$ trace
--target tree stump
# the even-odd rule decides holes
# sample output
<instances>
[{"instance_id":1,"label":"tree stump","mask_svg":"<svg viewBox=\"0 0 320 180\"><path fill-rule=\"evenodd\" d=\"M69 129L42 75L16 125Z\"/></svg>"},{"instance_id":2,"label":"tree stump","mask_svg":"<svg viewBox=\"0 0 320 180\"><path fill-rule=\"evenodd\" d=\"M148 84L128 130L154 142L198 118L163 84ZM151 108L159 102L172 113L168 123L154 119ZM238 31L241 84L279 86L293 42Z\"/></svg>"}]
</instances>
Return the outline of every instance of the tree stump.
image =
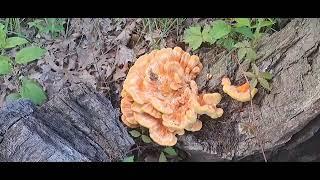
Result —
<instances>
[{"instance_id":1,"label":"tree stump","mask_svg":"<svg viewBox=\"0 0 320 180\"><path fill-rule=\"evenodd\" d=\"M281 30L262 40L258 50L258 59L256 63L261 71L267 71L273 73L273 78L271 82L272 91L268 92L260 88L253 102L253 106L248 103L236 102L222 92L221 79L224 75L229 76L234 84L239 84L243 82L243 78L237 63L223 53L217 55L211 50L200 54L204 68L197 80L200 91L219 92L224 96L220 105L225 111L221 118L213 120L206 116L201 116L200 119L203 123L203 127L200 131L179 136L178 147L191 154L190 161L263 161L262 151L269 161L291 160L302 152L302 146L309 146L317 142L314 138L320 137L317 132L320 127L320 63L319 51L320 33L320 19L294 19ZM22 100L7 104L0 112L0 161L118 161L125 157L134 142L122 124L119 120L119 110L112 107L110 101L95 92L84 84L79 84L63 90L55 97L39 108L35 107L30 101ZM319 153L315 151L316 155L300 160L304 161L319 159ZM241 69L245 71L249 70L249 64L243 64ZM212 75L211 79L206 78L208 74ZM242 128L250 124L250 128Z\"/></svg>"},{"instance_id":2,"label":"tree stump","mask_svg":"<svg viewBox=\"0 0 320 180\"><path fill-rule=\"evenodd\" d=\"M119 110L112 107L111 103L109 100L95 92L87 86L83 84L78 84L63 90L51 100L44 104L39 108L35 107L30 101L22 100L7 104L0 112L0 161L84 161L119 161L124 158L131 147L134 143L133 139L129 136L125 128L119 120Z\"/></svg>"},{"instance_id":3,"label":"tree stump","mask_svg":"<svg viewBox=\"0 0 320 180\"><path fill-rule=\"evenodd\" d=\"M315 118L320 115L320 58L319 54L320 30L320 19L294 19L280 31L275 33L270 36L263 39L258 49L258 59L256 63L261 71L267 71L272 73L273 77L271 82L272 92L266 92L261 87L253 101L253 107L254 119L252 115L250 103L241 103L233 100L222 92L222 87L220 84L222 76L228 75L235 84L243 82L243 78L237 63L226 57L224 52L215 57L212 51L204 52L201 56L204 69L197 79L197 83L202 90L221 93L223 97L221 105L225 112L222 118L214 120L202 115L203 128L199 132L189 133L180 137L178 146L191 154L191 160L200 161L215 161L246 160L246 158L259 161L264 159L262 155L262 148L265 153L268 160L279 150L287 149L293 149L313 136L318 130L320 126L319 118ZM249 125L253 127L252 131L247 131L243 130L244 125ZM244 64L241 68L245 71L249 69L249 64ZM207 74L212 74L213 78L207 81Z\"/></svg>"}]
</instances>

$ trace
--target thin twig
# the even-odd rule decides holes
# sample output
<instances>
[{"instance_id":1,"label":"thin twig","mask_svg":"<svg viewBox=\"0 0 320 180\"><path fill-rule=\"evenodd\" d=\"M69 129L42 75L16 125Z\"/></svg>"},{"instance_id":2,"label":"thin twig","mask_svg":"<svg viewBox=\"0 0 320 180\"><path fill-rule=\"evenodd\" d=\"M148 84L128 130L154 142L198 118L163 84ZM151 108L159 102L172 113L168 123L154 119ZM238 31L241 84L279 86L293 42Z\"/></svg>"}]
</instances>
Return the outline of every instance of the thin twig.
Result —
<instances>
[{"instance_id":1,"label":"thin twig","mask_svg":"<svg viewBox=\"0 0 320 180\"><path fill-rule=\"evenodd\" d=\"M262 151L263 157L264 157L264 161L267 162L266 156L265 155L263 146L261 142L260 135L259 137L257 133L256 136L259 144ZM250 95L250 102L251 110L252 118L255 119L254 111L253 106L252 98L251 93L251 87L249 88L250 92L249 91ZM239 67L240 72L242 73L245 78L246 81L249 85L249 83L248 79L243 70L241 67L241 65L238 59L239 58L235 58ZM249 117L249 125L252 122L250 116ZM233 50L228 53L229 54L234 50L236 49L231 49Z\"/></svg>"},{"instance_id":2,"label":"thin twig","mask_svg":"<svg viewBox=\"0 0 320 180\"><path fill-rule=\"evenodd\" d=\"M70 18L67 18L67 23L66 21L67 25L65 34L65 38L67 38L69 33L69 28Z\"/></svg>"}]
</instances>

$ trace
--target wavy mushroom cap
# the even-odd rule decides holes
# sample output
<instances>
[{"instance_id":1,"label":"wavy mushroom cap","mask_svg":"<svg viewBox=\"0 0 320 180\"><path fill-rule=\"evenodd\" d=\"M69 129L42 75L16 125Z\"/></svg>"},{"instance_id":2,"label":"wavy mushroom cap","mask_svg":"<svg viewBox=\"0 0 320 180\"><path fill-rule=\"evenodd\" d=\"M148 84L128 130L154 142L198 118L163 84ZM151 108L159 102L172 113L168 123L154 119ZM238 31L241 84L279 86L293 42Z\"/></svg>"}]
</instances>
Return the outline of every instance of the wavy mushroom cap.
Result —
<instances>
[{"instance_id":1,"label":"wavy mushroom cap","mask_svg":"<svg viewBox=\"0 0 320 180\"><path fill-rule=\"evenodd\" d=\"M155 50L138 58L134 65L130 69L123 85L121 105L122 117L123 122L130 127L134 127L138 125L148 128L152 140L161 145L166 146L172 146L176 144L177 140L176 134L183 135L185 130L192 131L199 131L202 127L202 122L197 120L198 114L207 114L214 119L221 116L223 111L215 106L221 101L221 95L217 93L206 94L199 98L197 85L194 80L203 67L198 56L189 54L178 47L174 48L166 48L159 50ZM205 108L203 111L199 110L199 108ZM199 104L198 109L194 104Z\"/></svg>"},{"instance_id":2,"label":"wavy mushroom cap","mask_svg":"<svg viewBox=\"0 0 320 180\"><path fill-rule=\"evenodd\" d=\"M220 102L222 98L220 94L218 93L207 93L209 94L204 94L199 96L197 100L193 103L194 105L195 112L199 114L205 114L209 116L214 119L221 117L223 114L223 109L221 108L217 108L216 105Z\"/></svg>"},{"instance_id":3,"label":"wavy mushroom cap","mask_svg":"<svg viewBox=\"0 0 320 180\"><path fill-rule=\"evenodd\" d=\"M150 138L154 141L160 145L165 146L174 146L177 142L177 137L174 135L177 133L171 132L170 132L168 128L159 123L160 124L158 124L152 128L149 129Z\"/></svg>"},{"instance_id":4,"label":"wavy mushroom cap","mask_svg":"<svg viewBox=\"0 0 320 180\"><path fill-rule=\"evenodd\" d=\"M258 91L258 89L256 88L252 88L250 91L250 84L248 83L244 83L243 85L237 86L231 85L230 79L226 77L224 77L221 84L223 85L223 91L227 94L232 98L238 101L243 102L247 102L251 100L255 95Z\"/></svg>"},{"instance_id":5,"label":"wavy mushroom cap","mask_svg":"<svg viewBox=\"0 0 320 180\"><path fill-rule=\"evenodd\" d=\"M195 123L186 128L186 130L191 131L193 132L198 131L202 128L202 122L198 120L195 122Z\"/></svg>"}]
</instances>

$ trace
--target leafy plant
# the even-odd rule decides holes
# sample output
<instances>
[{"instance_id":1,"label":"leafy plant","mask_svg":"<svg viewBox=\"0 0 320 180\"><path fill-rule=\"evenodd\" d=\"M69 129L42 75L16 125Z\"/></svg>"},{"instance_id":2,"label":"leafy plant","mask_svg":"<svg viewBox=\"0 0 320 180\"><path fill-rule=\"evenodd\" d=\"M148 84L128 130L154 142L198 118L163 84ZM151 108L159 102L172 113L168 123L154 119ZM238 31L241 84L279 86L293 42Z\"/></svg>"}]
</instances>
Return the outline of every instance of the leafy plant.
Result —
<instances>
[{"instance_id":1,"label":"leafy plant","mask_svg":"<svg viewBox=\"0 0 320 180\"><path fill-rule=\"evenodd\" d=\"M23 45L27 43L28 41L26 39L19 37L12 37L8 38L6 32L4 28L6 27L4 25L0 23L0 50L3 50L13 48L17 46Z\"/></svg>"},{"instance_id":2,"label":"leafy plant","mask_svg":"<svg viewBox=\"0 0 320 180\"><path fill-rule=\"evenodd\" d=\"M12 72L12 68L14 64L14 63L11 59L11 57L4 55L6 51L6 50L27 44L28 42L27 40L21 37L7 37L7 35L4 29L4 25L0 23L0 48L1 52L0 59L0 76L2 75L6 75ZM26 47L17 52L15 59L15 63L20 64L26 64L37 59L39 59L44 55L45 51L44 49L37 47Z\"/></svg>"},{"instance_id":3,"label":"leafy plant","mask_svg":"<svg viewBox=\"0 0 320 180\"><path fill-rule=\"evenodd\" d=\"M32 47L27 47L20 50L16 55L15 59L16 63L21 64L26 64L42 57L46 51L47 50L41 49L43 48L36 47L30 46Z\"/></svg>"},{"instance_id":4,"label":"leafy plant","mask_svg":"<svg viewBox=\"0 0 320 180\"><path fill-rule=\"evenodd\" d=\"M257 57L257 54L255 50L246 39L245 41L239 42L233 46L236 48L238 48L238 53L237 51L238 59L241 63L243 60L251 62L255 61Z\"/></svg>"},{"instance_id":5,"label":"leafy plant","mask_svg":"<svg viewBox=\"0 0 320 180\"><path fill-rule=\"evenodd\" d=\"M192 48L194 50L199 48L203 42L208 41L210 37L209 38L206 30L204 34L204 36L201 31L201 27L199 26L195 26L197 27L191 27L185 31L184 41L189 44Z\"/></svg>"},{"instance_id":6,"label":"leafy plant","mask_svg":"<svg viewBox=\"0 0 320 180\"><path fill-rule=\"evenodd\" d=\"M159 158L158 162L159 161L160 162L167 162L167 159L164 153L165 152L161 152Z\"/></svg>"},{"instance_id":7,"label":"leafy plant","mask_svg":"<svg viewBox=\"0 0 320 180\"><path fill-rule=\"evenodd\" d=\"M17 100L22 98L31 100L34 104L39 105L43 104L47 99L46 95L44 91L40 85L34 80L24 77L21 78L21 83L19 91L19 93L15 92L8 95L6 98L7 101L12 101Z\"/></svg>"},{"instance_id":8,"label":"leafy plant","mask_svg":"<svg viewBox=\"0 0 320 180\"><path fill-rule=\"evenodd\" d=\"M35 27L38 31L39 34L50 34L54 37L56 37L60 35L64 30L64 25L66 22L64 18L46 18L42 19L36 19L33 21L28 23L29 27Z\"/></svg>"},{"instance_id":9,"label":"leafy plant","mask_svg":"<svg viewBox=\"0 0 320 180\"><path fill-rule=\"evenodd\" d=\"M9 37L11 38L7 38L6 41L6 42L3 48L6 49L13 48L17 46L23 45L29 42L25 39L20 37Z\"/></svg>"},{"instance_id":10,"label":"leafy plant","mask_svg":"<svg viewBox=\"0 0 320 180\"><path fill-rule=\"evenodd\" d=\"M133 131L129 131L130 135L136 138L141 136L141 133L140 132L136 130L131 130Z\"/></svg>"},{"instance_id":11,"label":"leafy plant","mask_svg":"<svg viewBox=\"0 0 320 180\"><path fill-rule=\"evenodd\" d=\"M141 135L141 138L144 143L151 143L152 141L150 137L145 135Z\"/></svg>"},{"instance_id":12,"label":"leafy plant","mask_svg":"<svg viewBox=\"0 0 320 180\"><path fill-rule=\"evenodd\" d=\"M166 147L161 150L160 155L158 159L159 162L167 162L168 160L168 158L173 158L178 156L178 154L174 148L172 147ZM141 140L145 143L151 143L152 141L150 137L146 135L143 134L144 130L142 127L142 132L136 131L138 130L133 130L129 131L129 134L135 138L141 138ZM133 156L132 156L125 158L126 161L124 162L133 162Z\"/></svg>"},{"instance_id":13,"label":"leafy plant","mask_svg":"<svg viewBox=\"0 0 320 180\"><path fill-rule=\"evenodd\" d=\"M133 155L128 157L127 157L122 160L122 162L134 162L134 156Z\"/></svg>"},{"instance_id":14,"label":"leafy plant","mask_svg":"<svg viewBox=\"0 0 320 180\"><path fill-rule=\"evenodd\" d=\"M259 82L262 87L269 91L271 91L271 88L268 82L268 80L271 80L273 75L268 72L260 72L258 67L253 63L252 64L252 72L244 72L245 75L249 78L251 78L250 85L252 88L256 86L258 82Z\"/></svg>"},{"instance_id":15,"label":"leafy plant","mask_svg":"<svg viewBox=\"0 0 320 180\"><path fill-rule=\"evenodd\" d=\"M13 101L17 100L21 98L21 95L18 93L12 93L6 96L6 100L7 102L12 101Z\"/></svg>"},{"instance_id":16,"label":"leafy plant","mask_svg":"<svg viewBox=\"0 0 320 180\"><path fill-rule=\"evenodd\" d=\"M201 44L206 42L211 44L215 43L224 47L229 50L233 48L236 43L246 39L257 41L261 36L260 32L261 28L273 25L275 23L270 19L266 20L262 18L258 18L258 20L252 21L248 18L233 18L230 22L222 20L217 20L212 22L211 25L206 25L203 29L199 26L194 26L189 28L185 30L184 37L184 42L188 43L192 48L194 50L198 49L201 45ZM231 24L234 20L235 24ZM257 22L254 25L253 22ZM253 28L255 31L253 32Z\"/></svg>"},{"instance_id":17,"label":"leafy plant","mask_svg":"<svg viewBox=\"0 0 320 180\"><path fill-rule=\"evenodd\" d=\"M34 104L39 105L43 104L47 99L46 95L44 91L40 85L35 81L34 80L23 77L22 76L21 81L22 84L19 91L19 93L22 99L23 98L30 99Z\"/></svg>"},{"instance_id":18,"label":"leafy plant","mask_svg":"<svg viewBox=\"0 0 320 180\"><path fill-rule=\"evenodd\" d=\"M11 74L14 64L21 64L25 65L28 63L41 58L44 54L47 51L39 47L32 46L28 47L24 47L17 52L15 57L15 61L12 60L11 57L5 55L6 50L17 47L21 47L29 43L27 40L21 37L8 37L4 29L4 25L0 23L0 48L1 52L0 59L0 76ZM22 98L30 99L35 105L40 105L46 101L46 97L45 93L40 85L33 80L25 78L21 78L21 86L18 93L9 94L6 98L6 100L11 101L16 100Z\"/></svg>"},{"instance_id":19,"label":"leafy plant","mask_svg":"<svg viewBox=\"0 0 320 180\"><path fill-rule=\"evenodd\" d=\"M259 70L255 63L255 61L257 58L256 47L263 34L261 31L262 28L270 26L274 24L274 22L270 19L264 20L266 19L260 18L256 19L254 25L252 25L251 21L247 18L236 18L236 22L237 22L236 26L239 27L245 27L250 28L255 30L252 37L249 42L248 40L244 40L234 45L234 48L238 49L237 55L240 62L245 61L250 62L253 70L253 72L244 72L244 73L247 77L251 78L250 85L251 83L251 87L255 87L259 81L261 86L269 91L271 91L270 84L269 86L268 80L272 80L272 76L270 73L266 72L259 72Z\"/></svg>"},{"instance_id":20,"label":"leafy plant","mask_svg":"<svg viewBox=\"0 0 320 180\"><path fill-rule=\"evenodd\" d=\"M170 156L177 156L178 155L174 148L170 147L167 147L163 149L163 152L169 155Z\"/></svg>"},{"instance_id":21,"label":"leafy plant","mask_svg":"<svg viewBox=\"0 0 320 180\"><path fill-rule=\"evenodd\" d=\"M140 137L143 142L146 143L151 143L152 141L150 137L139 132L140 131L135 130L131 130L130 132L129 130L130 135L136 138Z\"/></svg>"},{"instance_id":22,"label":"leafy plant","mask_svg":"<svg viewBox=\"0 0 320 180\"><path fill-rule=\"evenodd\" d=\"M173 147L167 147L163 149L160 154L159 159L158 161L161 162L167 162L167 159L170 158L178 156L177 152L176 151Z\"/></svg>"},{"instance_id":23,"label":"leafy plant","mask_svg":"<svg viewBox=\"0 0 320 180\"><path fill-rule=\"evenodd\" d=\"M4 18L0 20L0 23L4 24L4 29L6 33L15 34L19 36L22 36L21 29L21 23L27 18Z\"/></svg>"},{"instance_id":24,"label":"leafy plant","mask_svg":"<svg viewBox=\"0 0 320 180\"><path fill-rule=\"evenodd\" d=\"M233 43L227 37L227 36L231 31L231 26L225 22L221 20L216 20L218 21L214 21L211 25L207 25L203 28L202 32L200 26L189 27L189 28L185 30L184 37L184 42L188 43L192 48L194 50L198 49L201 45L202 43L207 42L211 44L214 44L217 40L221 40L220 43L224 44L228 44Z\"/></svg>"},{"instance_id":25,"label":"leafy plant","mask_svg":"<svg viewBox=\"0 0 320 180\"><path fill-rule=\"evenodd\" d=\"M11 61L9 57L5 56L1 56L0 54L0 76L3 75L11 73L12 69Z\"/></svg>"},{"instance_id":26,"label":"leafy plant","mask_svg":"<svg viewBox=\"0 0 320 180\"><path fill-rule=\"evenodd\" d=\"M198 49L202 43L206 42L210 44L214 44L215 43L224 47L230 51L237 50L237 55L239 62L246 62L251 63L252 68L254 69L254 73L248 72L247 71L245 75L252 78L251 83L252 87L256 86L259 81L262 87L270 91L271 90L270 86L268 82L271 78L271 74L267 72L260 72L255 63L255 61L257 58L257 54L256 49L259 41L263 35L263 30L265 30L274 24L273 20L269 18L258 18L254 19L244 18L230 18L232 19L219 20L213 21L211 25L206 25L203 29L199 26L190 27L185 30L184 38L184 42L188 43L192 48L194 50Z\"/></svg>"}]
</instances>

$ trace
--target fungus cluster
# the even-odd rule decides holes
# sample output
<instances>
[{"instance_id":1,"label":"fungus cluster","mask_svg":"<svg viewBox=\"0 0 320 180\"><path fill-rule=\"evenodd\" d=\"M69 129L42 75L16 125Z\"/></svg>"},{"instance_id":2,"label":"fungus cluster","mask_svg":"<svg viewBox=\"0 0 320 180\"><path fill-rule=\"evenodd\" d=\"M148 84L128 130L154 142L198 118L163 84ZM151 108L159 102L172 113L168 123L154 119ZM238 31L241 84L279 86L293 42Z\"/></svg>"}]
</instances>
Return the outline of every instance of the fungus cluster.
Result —
<instances>
[{"instance_id":1,"label":"fungus cluster","mask_svg":"<svg viewBox=\"0 0 320 180\"><path fill-rule=\"evenodd\" d=\"M167 146L172 146L176 144L177 140L176 134L183 135L186 131L199 131L202 127L202 122L197 119L198 114L206 114L214 119L222 116L224 110L215 106L221 101L221 95L218 93L198 94L198 87L194 80L203 67L198 56L189 54L178 47L173 48L175 49L167 48L153 51L138 58L134 65L130 69L123 85L123 89L121 93L122 98L121 102L122 120L126 125L132 128L140 126L148 128L151 139L160 145Z\"/></svg>"},{"instance_id":2,"label":"fungus cluster","mask_svg":"<svg viewBox=\"0 0 320 180\"><path fill-rule=\"evenodd\" d=\"M223 109L216 107L223 97L218 93L206 93L198 94L198 88L195 79L203 67L198 56L189 54L178 47L172 48L166 48L159 50L155 50L138 58L134 65L130 69L124 82L121 94L121 108L122 114L121 118L124 124L132 128L142 126L149 129L150 138L161 146L172 146L177 143L177 139L176 135L183 135L186 131L199 131L202 127L202 122L196 118L200 115L205 114L214 119L221 117L223 113ZM223 91L235 99L242 102L250 100L250 92L253 97L256 92L256 88L251 92L247 83L239 87L233 86L228 78L223 78L222 83L223 87Z\"/></svg>"},{"instance_id":3,"label":"fungus cluster","mask_svg":"<svg viewBox=\"0 0 320 180\"><path fill-rule=\"evenodd\" d=\"M242 102L246 102L251 100L257 92L258 91L257 88L252 88L250 91L250 86L247 82L242 85L238 86L231 85L230 79L226 77L225 76L222 80L223 91L227 94L232 98L238 101Z\"/></svg>"}]
</instances>

